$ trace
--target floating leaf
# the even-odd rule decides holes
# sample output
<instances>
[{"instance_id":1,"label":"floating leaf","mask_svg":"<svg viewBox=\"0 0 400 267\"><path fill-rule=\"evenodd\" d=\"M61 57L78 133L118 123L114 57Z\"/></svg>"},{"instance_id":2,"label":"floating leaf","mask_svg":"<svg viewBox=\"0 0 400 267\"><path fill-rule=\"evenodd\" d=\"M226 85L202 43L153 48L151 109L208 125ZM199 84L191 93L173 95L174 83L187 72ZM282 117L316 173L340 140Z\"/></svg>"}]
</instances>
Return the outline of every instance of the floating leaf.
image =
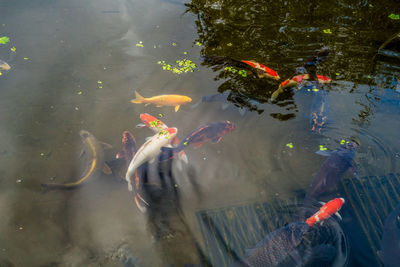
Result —
<instances>
[{"instance_id":1,"label":"floating leaf","mask_svg":"<svg viewBox=\"0 0 400 267\"><path fill-rule=\"evenodd\" d=\"M328 149L322 145L319 146L320 150L321 151L325 151Z\"/></svg>"},{"instance_id":2,"label":"floating leaf","mask_svg":"<svg viewBox=\"0 0 400 267\"><path fill-rule=\"evenodd\" d=\"M98 84L102 84L102 81L98 80L97 82Z\"/></svg>"},{"instance_id":3,"label":"floating leaf","mask_svg":"<svg viewBox=\"0 0 400 267\"><path fill-rule=\"evenodd\" d=\"M196 42L195 45L200 46L202 46L202 43L198 42Z\"/></svg>"},{"instance_id":4,"label":"floating leaf","mask_svg":"<svg viewBox=\"0 0 400 267\"><path fill-rule=\"evenodd\" d=\"M286 146L287 147L292 149L293 148L293 144L291 143L287 143Z\"/></svg>"},{"instance_id":5,"label":"floating leaf","mask_svg":"<svg viewBox=\"0 0 400 267\"><path fill-rule=\"evenodd\" d=\"M22 58L25 60L26 60L30 59L27 57Z\"/></svg>"},{"instance_id":6,"label":"floating leaf","mask_svg":"<svg viewBox=\"0 0 400 267\"><path fill-rule=\"evenodd\" d=\"M187 52L183 52L183 54L187 55Z\"/></svg>"},{"instance_id":7,"label":"floating leaf","mask_svg":"<svg viewBox=\"0 0 400 267\"><path fill-rule=\"evenodd\" d=\"M400 14L395 14L393 13L388 16L390 19L396 20L399 20L400 18Z\"/></svg>"},{"instance_id":8,"label":"floating leaf","mask_svg":"<svg viewBox=\"0 0 400 267\"><path fill-rule=\"evenodd\" d=\"M324 29L323 32L327 34L332 34L332 33L330 29Z\"/></svg>"},{"instance_id":9,"label":"floating leaf","mask_svg":"<svg viewBox=\"0 0 400 267\"><path fill-rule=\"evenodd\" d=\"M79 95L82 95L82 91L80 91L76 93Z\"/></svg>"},{"instance_id":10,"label":"floating leaf","mask_svg":"<svg viewBox=\"0 0 400 267\"><path fill-rule=\"evenodd\" d=\"M233 44L232 43L228 43L227 46L231 47Z\"/></svg>"},{"instance_id":11,"label":"floating leaf","mask_svg":"<svg viewBox=\"0 0 400 267\"><path fill-rule=\"evenodd\" d=\"M16 49L14 45L12 48L9 49L13 52L16 52Z\"/></svg>"},{"instance_id":12,"label":"floating leaf","mask_svg":"<svg viewBox=\"0 0 400 267\"><path fill-rule=\"evenodd\" d=\"M314 92L318 92L320 90L316 88L312 88L313 93Z\"/></svg>"},{"instance_id":13,"label":"floating leaf","mask_svg":"<svg viewBox=\"0 0 400 267\"><path fill-rule=\"evenodd\" d=\"M143 42L142 41L138 41L140 42L135 45L138 47L144 47Z\"/></svg>"},{"instance_id":14,"label":"floating leaf","mask_svg":"<svg viewBox=\"0 0 400 267\"><path fill-rule=\"evenodd\" d=\"M369 7L372 8L374 6L371 4L369 4Z\"/></svg>"},{"instance_id":15,"label":"floating leaf","mask_svg":"<svg viewBox=\"0 0 400 267\"><path fill-rule=\"evenodd\" d=\"M5 36L1 37L0 38L0 44L5 44L9 42L9 38Z\"/></svg>"},{"instance_id":16,"label":"floating leaf","mask_svg":"<svg viewBox=\"0 0 400 267\"><path fill-rule=\"evenodd\" d=\"M187 140L185 143L184 141L184 146L187 146L188 144Z\"/></svg>"},{"instance_id":17,"label":"floating leaf","mask_svg":"<svg viewBox=\"0 0 400 267\"><path fill-rule=\"evenodd\" d=\"M172 45L173 46L177 46L177 43L173 42Z\"/></svg>"},{"instance_id":18,"label":"floating leaf","mask_svg":"<svg viewBox=\"0 0 400 267\"><path fill-rule=\"evenodd\" d=\"M341 74L339 73L334 73L338 76Z\"/></svg>"},{"instance_id":19,"label":"floating leaf","mask_svg":"<svg viewBox=\"0 0 400 267\"><path fill-rule=\"evenodd\" d=\"M0 77L2 74L2 72L0 72Z\"/></svg>"}]
</instances>

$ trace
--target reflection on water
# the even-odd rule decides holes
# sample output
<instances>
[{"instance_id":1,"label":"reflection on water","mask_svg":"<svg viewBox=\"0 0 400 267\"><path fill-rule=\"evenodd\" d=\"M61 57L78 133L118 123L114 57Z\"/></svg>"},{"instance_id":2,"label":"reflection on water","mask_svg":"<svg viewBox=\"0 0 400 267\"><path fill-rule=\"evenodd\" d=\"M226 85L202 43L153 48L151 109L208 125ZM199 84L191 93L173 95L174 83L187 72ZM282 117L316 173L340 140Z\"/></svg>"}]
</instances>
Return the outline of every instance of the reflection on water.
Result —
<instances>
[{"instance_id":1,"label":"reflection on water","mask_svg":"<svg viewBox=\"0 0 400 267\"><path fill-rule=\"evenodd\" d=\"M358 266L383 265L378 258L386 218L400 201L398 132L400 103L399 21L387 17L400 12L395 2L343 1L264 1L156 0L37 1L18 0L0 2L0 37L7 36L11 41L0 45L1 72L0 79L0 138L0 215L0 266L191 266L225 266L243 258L247 249L252 248L269 233L296 221L309 185L326 159L314 152L335 150L348 140L358 140L353 162L360 181L346 171L331 191L313 200L310 214L320 209L317 202L343 196L347 201L340 212L344 221L328 220L325 227L313 228L298 249L311 267L316 262L331 262L332 257L319 257L321 251L329 256L338 246L347 253L337 265ZM139 148L150 132L136 128L141 113L153 114L171 127L177 127L181 139L202 125L228 120L236 124L235 131L212 143L206 143L198 149L191 147L184 149L190 162L180 167L176 159L142 165L143 192L150 207L144 214L138 209L125 181L126 163L114 157L121 147L121 133L127 130L133 133ZM191 97L194 101L175 112L173 108L131 104L129 100L135 98L135 90L146 96L177 94ZM80 130L88 130L98 141L113 145L101 155L114 173L108 174L92 162L93 155L81 155L82 145L79 135ZM312 79L286 88L274 102L270 98L282 82L298 75L315 73L330 77L331 83L320 84ZM97 167L80 187L70 190L53 190L43 193L40 184L77 182L91 167ZM329 47L331 53L313 68L302 69L320 47ZM179 68L179 61L196 63L194 72L175 74L157 61ZM281 79L276 80L241 60L259 63L277 72ZM330 225L335 225L335 231L316 236Z\"/></svg>"}]
</instances>

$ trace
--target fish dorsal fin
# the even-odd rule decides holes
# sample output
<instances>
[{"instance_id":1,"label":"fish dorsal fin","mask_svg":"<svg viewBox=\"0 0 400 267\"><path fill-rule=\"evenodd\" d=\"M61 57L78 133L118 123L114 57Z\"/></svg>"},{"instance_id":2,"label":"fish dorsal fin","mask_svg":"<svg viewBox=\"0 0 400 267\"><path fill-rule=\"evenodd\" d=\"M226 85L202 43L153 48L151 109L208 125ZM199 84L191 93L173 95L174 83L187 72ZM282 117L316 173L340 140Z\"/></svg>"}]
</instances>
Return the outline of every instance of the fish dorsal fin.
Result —
<instances>
[{"instance_id":1,"label":"fish dorsal fin","mask_svg":"<svg viewBox=\"0 0 400 267\"><path fill-rule=\"evenodd\" d=\"M140 123L136 125L136 128L142 128L146 126L144 123Z\"/></svg>"},{"instance_id":2,"label":"fish dorsal fin","mask_svg":"<svg viewBox=\"0 0 400 267\"><path fill-rule=\"evenodd\" d=\"M319 150L315 152L317 154L322 156L326 156L329 157L332 153L333 152Z\"/></svg>"},{"instance_id":3,"label":"fish dorsal fin","mask_svg":"<svg viewBox=\"0 0 400 267\"><path fill-rule=\"evenodd\" d=\"M338 213L340 212L336 212L335 214L341 221L342 219L342 218L340 214Z\"/></svg>"},{"instance_id":4,"label":"fish dorsal fin","mask_svg":"<svg viewBox=\"0 0 400 267\"><path fill-rule=\"evenodd\" d=\"M319 201L319 202L322 206L326 204L325 202Z\"/></svg>"},{"instance_id":5,"label":"fish dorsal fin","mask_svg":"<svg viewBox=\"0 0 400 267\"><path fill-rule=\"evenodd\" d=\"M179 110L180 106L181 105L176 105L175 108L175 112L177 112Z\"/></svg>"},{"instance_id":6,"label":"fish dorsal fin","mask_svg":"<svg viewBox=\"0 0 400 267\"><path fill-rule=\"evenodd\" d=\"M109 165L105 163L104 164L102 170L103 173L107 175L111 175L112 173L112 171Z\"/></svg>"}]
</instances>

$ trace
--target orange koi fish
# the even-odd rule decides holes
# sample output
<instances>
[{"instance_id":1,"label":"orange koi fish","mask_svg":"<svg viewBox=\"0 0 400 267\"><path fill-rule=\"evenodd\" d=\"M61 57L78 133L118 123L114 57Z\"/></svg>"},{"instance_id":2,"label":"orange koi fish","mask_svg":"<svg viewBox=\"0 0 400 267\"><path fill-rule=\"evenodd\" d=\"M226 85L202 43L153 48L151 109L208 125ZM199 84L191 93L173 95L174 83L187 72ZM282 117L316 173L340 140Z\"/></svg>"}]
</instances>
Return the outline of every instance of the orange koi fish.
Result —
<instances>
[{"instance_id":1,"label":"orange koi fish","mask_svg":"<svg viewBox=\"0 0 400 267\"><path fill-rule=\"evenodd\" d=\"M281 94L285 88L290 87L298 86L303 80L307 80L310 79L310 75L308 74L303 74L301 75L297 75L291 78L284 81L280 84L278 89L276 91L275 90L271 96L271 100L274 101L275 101L279 94ZM317 74L318 82L321 83L330 83L331 81L331 79L329 77Z\"/></svg>"},{"instance_id":2,"label":"orange koi fish","mask_svg":"<svg viewBox=\"0 0 400 267\"><path fill-rule=\"evenodd\" d=\"M136 97L136 99L131 100L131 102L136 104L145 103L145 105L154 104L158 107L169 106L175 106L175 112L179 111L180 105L188 103L192 101L193 100L189 97L181 95L160 95L147 98L145 98L135 91Z\"/></svg>"},{"instance_id":3,"label":"orange koi fish","mask_svg":"<svg viewBox=\"0 0 400 267\"><path fill-rule=\"evenodd\" d=\"M258 78L271 78L277 80L281 79L280 78L278 74L275 70L269 68L262 64L251 60L250 61L244 60L242 60L240 61L248 65L257 70L258 70L257 73Z\"/></svg>"},{"instance_id":4,"label":"orange koi fish","mask_svg":"<svg viewBox=\"0 0 400 267\"><path fill-rule=\"evenodd\" d=\"M320 209L320 210L306 220L306 222L309 226L313 226L314 224L318 222L322 222L327 219L331 217L334 214L338 216L341 220L341 216L338 212L341 208L345 201L343 198L336 198L326 203L327 204L323 203L324 204Z\"/></svg>"}]
</instances>

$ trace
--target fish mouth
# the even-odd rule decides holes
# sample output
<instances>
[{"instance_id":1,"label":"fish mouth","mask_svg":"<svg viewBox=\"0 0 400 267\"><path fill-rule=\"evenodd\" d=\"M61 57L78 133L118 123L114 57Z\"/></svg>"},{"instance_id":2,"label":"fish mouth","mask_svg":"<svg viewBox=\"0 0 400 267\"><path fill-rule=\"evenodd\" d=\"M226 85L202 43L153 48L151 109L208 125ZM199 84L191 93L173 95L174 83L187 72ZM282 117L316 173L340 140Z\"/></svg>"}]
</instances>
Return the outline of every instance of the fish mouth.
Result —
<instances>
[{"instance_id":1,"label":"fish mouth","mask_svg":"<svg viewBox=\"0 0 400 267\"><path fill-rule=\"evenodd\" d=\"M81 130L79 133L82 138L87 138L91 135L90 134L89 132L85 130Z\"/></svg>"}]
</instances>

